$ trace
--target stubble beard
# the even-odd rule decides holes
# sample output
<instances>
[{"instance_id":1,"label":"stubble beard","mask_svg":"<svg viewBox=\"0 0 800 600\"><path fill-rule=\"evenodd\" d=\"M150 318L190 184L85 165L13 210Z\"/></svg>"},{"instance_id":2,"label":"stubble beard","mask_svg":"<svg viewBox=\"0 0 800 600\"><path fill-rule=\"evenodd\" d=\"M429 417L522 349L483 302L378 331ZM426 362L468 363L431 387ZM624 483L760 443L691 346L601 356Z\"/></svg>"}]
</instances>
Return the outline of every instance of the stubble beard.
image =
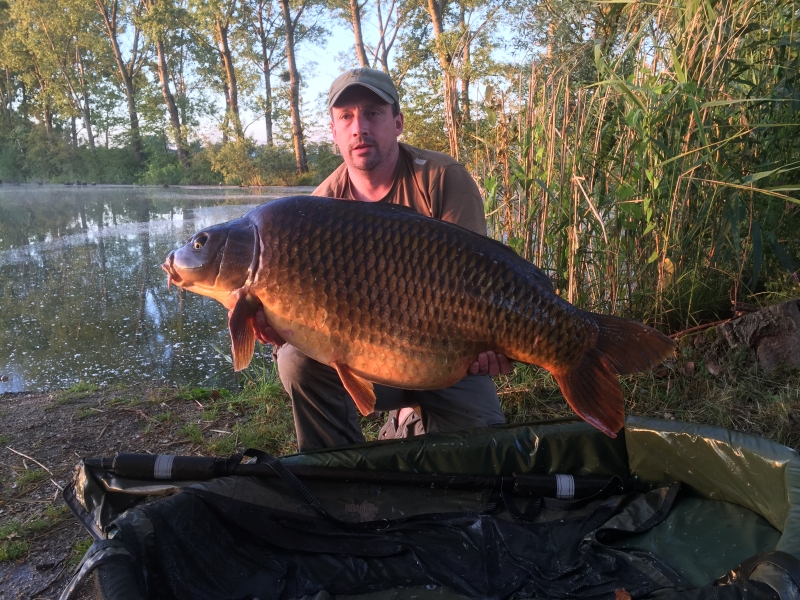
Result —
<instances>
[{"instance_id":1,"label":"stubble beard","mask_svg":"<svg viewBox=\"0 0 800 600\"><path fill-rule=\"evenodd\" d=\"M352 168L365 172L370 172L377 168L383 161L385 157L385 153L380 148L374 139L368 138L362 138L349 144L348 151ZM364 143L371 143L371 152L365 156L354 156L353 151L354 147Z\"/></svg>"}]
</instances>

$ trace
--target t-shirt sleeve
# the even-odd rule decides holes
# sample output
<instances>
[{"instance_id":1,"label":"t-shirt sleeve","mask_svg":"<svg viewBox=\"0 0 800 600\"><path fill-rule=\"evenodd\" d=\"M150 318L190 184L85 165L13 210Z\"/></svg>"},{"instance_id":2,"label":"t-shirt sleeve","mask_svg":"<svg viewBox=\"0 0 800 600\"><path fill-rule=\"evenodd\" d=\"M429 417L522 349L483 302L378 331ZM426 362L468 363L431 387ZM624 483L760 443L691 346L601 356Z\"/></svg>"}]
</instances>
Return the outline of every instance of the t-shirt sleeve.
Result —
<instances>
[{"instance_id":1,"label":"t-shirt sleeve","mask_svg":"<svg viewBox=\"0 0 800 600\"><path fill-rule=\"evenodd\" d=\"M311 194L312 196L325 197L333 197L333 191L327 180L325 180L315 188L315 189Z\"/></svg>"},{"instance_id":2,"label":"t-shirt sleeve","mask_svg":"<svg viewBox=\"0 0 800 600\"><path fill-rule=\"evenodd\" d=\"M447 166L439 182L441 203L436 212L435 217L471 230L482 235L487 235L487 229L482 199L476 183L463 165L456 163Z\"/></svg>"},{"instance_id":3,"label":"t-shirt sleeve","mask_svg":"<svg viewBox=\"0 0 800 600\"><path fill-rule=\"evenodd\" d=\"M343 198L344 196L346 169L343 163L329 175L323 182L318 185L311 195L321 197Z\"/></svg>"}]
</instances>

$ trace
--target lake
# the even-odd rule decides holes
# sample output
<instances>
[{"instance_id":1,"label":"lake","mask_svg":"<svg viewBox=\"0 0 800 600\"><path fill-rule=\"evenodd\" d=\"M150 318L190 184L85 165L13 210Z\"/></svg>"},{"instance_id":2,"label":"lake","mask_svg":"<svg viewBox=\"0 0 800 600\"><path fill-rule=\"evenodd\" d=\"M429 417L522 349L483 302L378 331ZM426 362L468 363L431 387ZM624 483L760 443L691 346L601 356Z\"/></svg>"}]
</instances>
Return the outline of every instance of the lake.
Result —
<instances>
[{"instance_id":1,"label":"lake","mask_svg":"<svg viewBox=\"0 0 800 600\"><path fill-rule=\"evenodd\" d=\"M253 188L26 185L9 186L0 184L0 391L43 391L66 388L80 382L102 385L135 383L230 386L237 384L232 368L223 355L230 353L226 309L214 300L167 286L167 278L160 266L170 251L184 244L194 232L213 224L237 218L254 206L282 196L310 193L313 188Z\"/></svg>"}]
</instances>

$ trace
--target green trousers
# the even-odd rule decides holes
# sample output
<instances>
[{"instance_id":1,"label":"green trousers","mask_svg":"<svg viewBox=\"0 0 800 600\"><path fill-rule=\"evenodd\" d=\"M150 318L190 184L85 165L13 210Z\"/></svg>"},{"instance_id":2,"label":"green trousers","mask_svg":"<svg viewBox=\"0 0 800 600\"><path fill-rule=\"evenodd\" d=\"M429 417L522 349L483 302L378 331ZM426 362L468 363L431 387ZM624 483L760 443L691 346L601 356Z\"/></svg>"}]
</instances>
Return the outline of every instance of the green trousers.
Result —
<instances>
[{"instance_id":1,"label":"green trousers","mask_svg":"<svg viewBox=\"0 0 800 600\"><path fill-rule=\"evenodd\" d=\"M316 449L365 441L359 422L359 414L355 404L343 386L335 369L311 359L288 343L277 350L276 359L280 378L292 401L299 450L303 452ZM375 384L376 411L394 411L403 407L419 407L424 432L448 432L503 423L504 417L494 383L489 376L466 376L452 387L436 390L406 390Z\"/></svg>"}]
</instances>

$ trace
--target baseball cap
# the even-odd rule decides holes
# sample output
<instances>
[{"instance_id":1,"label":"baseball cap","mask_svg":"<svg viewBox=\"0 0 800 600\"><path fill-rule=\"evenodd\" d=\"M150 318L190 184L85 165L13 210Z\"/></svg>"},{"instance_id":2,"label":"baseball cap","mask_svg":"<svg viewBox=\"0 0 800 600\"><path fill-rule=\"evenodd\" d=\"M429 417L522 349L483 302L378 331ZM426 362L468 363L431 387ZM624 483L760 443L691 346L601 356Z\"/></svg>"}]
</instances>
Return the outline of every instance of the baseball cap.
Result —
<instances>
[{"instance_id":1,"label":"baseball cap","mask_svg":"<svg viewBox=\"0 0 800 600\"><path fill-rule=\"evenodd\" d=\"M372 91L387 103L399 106L399 101L396 88L389 75L380 70L365 68L354 68L345 72L334 80L330 88L328 98L328 109L330 110L343 92L353 85L360 85Z\"/></svg>"}]
</instances>

